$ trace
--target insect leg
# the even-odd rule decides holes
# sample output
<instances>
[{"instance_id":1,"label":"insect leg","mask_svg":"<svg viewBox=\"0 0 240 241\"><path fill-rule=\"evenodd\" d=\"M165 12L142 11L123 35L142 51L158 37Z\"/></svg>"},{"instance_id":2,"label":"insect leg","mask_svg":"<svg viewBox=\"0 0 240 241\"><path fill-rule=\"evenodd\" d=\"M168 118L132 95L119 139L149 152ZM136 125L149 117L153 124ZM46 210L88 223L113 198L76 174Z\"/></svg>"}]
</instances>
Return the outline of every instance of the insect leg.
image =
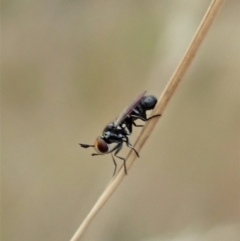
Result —
<instances>
[{"instance_id":1,"label":"insect leg","mask_svg":"<svg viewBox=\"0 0 240 241\"><path fill-rule=\"evenodd\" d=\"M156 117L160 117L161 115L162 114L158 114L154 115L146 119L147 122L149 120Z\"/></svg>"},{"instance_id":2,"label":"insect leg","mask_svg":"<svg viewBox=\"0 0 240 241\"><path fill-rule=\"evenodd\" d=\"M114 157L115 156L124 161L124 165L125 173L127 174L126 172L125 159L116 155L122 148L122 142L120 142L116 144L110 152L112 157L113 162L115 166L113 176L115 175L117 167L116 161L115 161ZM113 152L115 151L114 156L113 156L112 152Z\"/></svg>"},{"instance_id":3,"label":"insect leg","mask_svg":"<svg viewBox=\"0 0 240 241\"><path fill-rule=\"evenodd\" d=\"M132 123L135 127L143 127L145 125L140 125L136 124L133 120Z\"/></svg>"},{"instance_id":4,"label":"insect leg","mask_svg":"<svg viewBox=\"0 0 240 241\"><path fill-rule=\"evenodd\" d=\"M129 148L131 148L135 153L138 157L140 157L138 153L131 143L130 144L129 140L127 136L126 137L125 136L126 140L123 140Z\"/></svg>"},{"instance_id":5,"label":"insect leg","mask_svg":"<svg viewBox=\"0 0 240 241\"><path fill-rule=\"evenodd\" d=\"M131 117L134 117L139 119L145 122L151 119L156 117L160 117L161 115L162 114L158 114L154 115L148 118L143 118L145 117L135 115L131 115ZM137 126L136 124L135 126Z\"/></svg>"},{"instance_id":6,"label":"insect leg","mask_svg":"<svg viewBox=\"0 0 240 241\"><path fill-rule=\"evenodd\" d=\"M126 162L125 158L118 156L117 155L120 150L121 150L123 145L121 141L117 146L116 151L115 150L114 156L115 156L120 159L123 160L124 164L124 169L126 175L127 173Z\"/></svg>"},{"instance_id":7,"label":"insect leg","mask_svg":"<svg viewBox=\"0 0 240 241\"><path fill-rule=\"evenodd\" d=\"M111 152L112 159L115 166L113 174L113 177L115 175L117 167L117 165L112 153Z\"/></svg>"}]
</instances>

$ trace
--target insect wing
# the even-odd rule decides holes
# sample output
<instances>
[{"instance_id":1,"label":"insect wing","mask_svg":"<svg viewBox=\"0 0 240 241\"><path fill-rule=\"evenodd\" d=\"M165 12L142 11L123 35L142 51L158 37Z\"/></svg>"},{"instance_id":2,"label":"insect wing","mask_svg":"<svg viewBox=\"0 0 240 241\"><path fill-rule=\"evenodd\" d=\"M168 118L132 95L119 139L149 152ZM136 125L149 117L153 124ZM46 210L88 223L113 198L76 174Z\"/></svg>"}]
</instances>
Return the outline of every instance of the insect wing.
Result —
<instances>
[{"instance_id":1,"label":"insect wing","mask_svg":"<svg viewBox=\"0 0 240 241\"><path fill-rule=\"evenodd\" d=\"M142 98L146 93L146 91L143 92L139 95L137 97L126 109L122 112L116 120L115 119L114 126L115 128L127 117L138 104Z\"/></svg>"}]
</instances>

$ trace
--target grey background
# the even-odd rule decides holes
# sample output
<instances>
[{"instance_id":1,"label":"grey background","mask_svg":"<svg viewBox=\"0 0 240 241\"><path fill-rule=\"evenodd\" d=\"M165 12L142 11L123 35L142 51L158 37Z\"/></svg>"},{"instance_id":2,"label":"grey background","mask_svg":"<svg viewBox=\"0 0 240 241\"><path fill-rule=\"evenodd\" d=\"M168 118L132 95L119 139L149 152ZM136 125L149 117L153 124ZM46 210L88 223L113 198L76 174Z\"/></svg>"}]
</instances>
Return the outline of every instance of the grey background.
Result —
<instances>
[{"instance_id":1,"label":"grey background","mask_svg":"<svg viewBox=\"0 0 240 241\"><path fill-rule=\"evenodd\" d=\"M113 121L122 110L142 91L159 96L184 53L210 1L77 1L39 1L13 1L2 1L2 67L1 102L2 214L2 241L25 240L69 240L111 179L113 166L110 155L98 157L91 157L92 150L80 149L78 142L92 144L108 122ZM210 30L191 66L156 128L141 152L141 158L136 161L121 185L90 226L82 240L142 240L181 241L190 240L219 241L224 240L239 241L240 204L240 160L239 155L240 133L240 110L239 57L240 51L239 12L239 0L226 1ZM131 138L132 144L140 131L135 129ZM120 153L124 156L127 152L126 148Z\"/></svg>"}]
</instances>

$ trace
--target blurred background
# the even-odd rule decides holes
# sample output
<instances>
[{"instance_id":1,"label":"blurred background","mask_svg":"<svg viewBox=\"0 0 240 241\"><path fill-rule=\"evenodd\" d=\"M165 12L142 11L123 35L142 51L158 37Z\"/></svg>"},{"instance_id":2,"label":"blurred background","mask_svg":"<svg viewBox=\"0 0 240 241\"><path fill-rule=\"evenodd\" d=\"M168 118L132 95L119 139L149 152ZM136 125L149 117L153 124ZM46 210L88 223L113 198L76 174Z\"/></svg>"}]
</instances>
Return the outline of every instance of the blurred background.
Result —
<instances>
[{"instance_id":1,"label":"blurred background","mask_svg":"<svg viewBox=\"0 0 240 241\"><path fill-rule=\"evenodd\" d=\"M52 0L20 1L2 1L2 67L1 102L2 118L1 122L2 194L2 240L7 241L69 240L92 207L111 179L114 167L110 155L91 157L93 150L80 148L78 142L92 144L108 123L114 120L127 105L143 90L147 90L149 94L160 95L184 53L210 3L206 0L198 1L177 0L169 1L76 1ZM240 60L239 0L227 0L214 22L191 66L148 141L126 177L112 197L96 217L81 240L96 241L128 240L151 241L203 241L240 241L240 235L240 124ZM130 139L133 144L140 130L135 129ZM120 155L125 156L128 150L124 148Z\"/></svg>"}]
</instances>

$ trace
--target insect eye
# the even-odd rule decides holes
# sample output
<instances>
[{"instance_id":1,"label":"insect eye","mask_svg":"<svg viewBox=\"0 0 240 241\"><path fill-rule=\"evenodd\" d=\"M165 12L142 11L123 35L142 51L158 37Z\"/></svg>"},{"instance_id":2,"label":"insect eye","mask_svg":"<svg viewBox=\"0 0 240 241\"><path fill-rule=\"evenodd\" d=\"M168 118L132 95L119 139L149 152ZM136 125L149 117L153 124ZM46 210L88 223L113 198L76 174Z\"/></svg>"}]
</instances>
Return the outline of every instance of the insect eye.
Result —
<instances>
[{"instance_id":1,"label":"insect eye","mask_svg":"<svg viewBox=\"0 0 240 241\"><path fill-rule=\"evenodd\" d=\"M108 153L110 149L109 145L100 137L98 137L95 142L94 146L96 151L101 154Z\"/></svg>"}]
</instances>

